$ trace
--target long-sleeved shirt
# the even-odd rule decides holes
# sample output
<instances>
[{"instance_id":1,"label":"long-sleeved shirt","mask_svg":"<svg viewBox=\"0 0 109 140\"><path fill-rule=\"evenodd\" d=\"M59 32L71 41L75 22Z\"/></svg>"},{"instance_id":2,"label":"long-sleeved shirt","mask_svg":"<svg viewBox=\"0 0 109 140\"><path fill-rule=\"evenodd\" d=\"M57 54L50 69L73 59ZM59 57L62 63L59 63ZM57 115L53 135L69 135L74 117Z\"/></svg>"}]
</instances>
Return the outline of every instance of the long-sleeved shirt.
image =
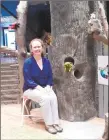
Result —
<instances>
[{"instance_id":1,"label":"long-sleeved shirt","mask_svg":"<svg viewBox=\"0 0 109 140\"><path fill-rule=\"evenodd\" d=\"M28 89L33 89L39 85L43 87L47 86L48 85L52 86L53 85L52 70L51 65L48 59L43 57L42 58L43 65L43 69L41 70L38 65L34 57L33 56L25 60L23 68L24 82L23 91L26 91Z\"/></svg>"}]
</instances>

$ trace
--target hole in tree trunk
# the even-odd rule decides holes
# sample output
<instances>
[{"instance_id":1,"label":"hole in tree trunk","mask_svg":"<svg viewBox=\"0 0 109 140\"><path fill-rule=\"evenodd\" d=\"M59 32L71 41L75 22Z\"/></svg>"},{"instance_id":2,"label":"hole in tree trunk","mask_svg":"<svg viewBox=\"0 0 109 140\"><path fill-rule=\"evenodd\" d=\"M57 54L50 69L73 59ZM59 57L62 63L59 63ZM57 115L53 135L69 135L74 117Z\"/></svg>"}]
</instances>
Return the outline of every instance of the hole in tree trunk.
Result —
<instances>
[{"instance_id":1,"label":"hole in tree trunk","mask_svg":"<svg viewBox=\"0 0 109 140\"><path fill-rule=\"evenodd\" d=\"M74 76L78 79L80 79L82 76L82 74L77 68L74 72Z\"/></svg>"},{"instance_id":2,"label":"hole in tree trunk","mask_svg":"<svg viewBox=\"0 0 109 140\"><path fill-rule=\"evenodd\" d=\"M64 61L64 63L67 62L71 62L74 66L74 59L73 58L69 56L70 57L66 57Z\"/></svg>"},{"instance_id":3,"label":"hole in tree trunk","mask_svg":"<svg viewBox=\"0 0 109 140\"><path fill-rule=\"evenodd\" d=\"M51 20L50 5L48 1L42 2L30 1L28 7L27 14L26 33L26 44L28 52L30 51L29 49L29 45L28 45L32 39L37 38L41 38L42 40L45 35L45 33L49 33L50 35L51 31Z\"/></svg>"}]
</instances>

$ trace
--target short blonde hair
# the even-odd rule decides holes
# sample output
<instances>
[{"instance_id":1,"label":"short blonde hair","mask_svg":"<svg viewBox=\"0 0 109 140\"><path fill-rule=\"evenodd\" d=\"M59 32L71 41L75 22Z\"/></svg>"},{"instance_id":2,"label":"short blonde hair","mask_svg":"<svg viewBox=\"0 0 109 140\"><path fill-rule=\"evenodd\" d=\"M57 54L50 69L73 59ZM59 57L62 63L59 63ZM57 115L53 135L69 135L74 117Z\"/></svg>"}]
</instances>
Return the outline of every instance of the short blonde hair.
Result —
<instances>
[{"instance_id":1,"label":"short blonde hair","mask_svg":"<svg viewBox=\"0 0 109 140\"><path fill-rule=\"evenodd\" d=\"M32 40L31 41L29 45L30 50L32 47L32 42L35 41L39 41L41 44L43 48L44 46L44 44L42 40L38 38L36 38Z\"/></svg>"},{"instance_id":2,"label":"short blonde hair","mask_svg":"<svg viewBox=\"0 0 109 140\"><path fill-rule=\"evenodd\" d=\"M39 41L41 44L42 48L44 48L44 44L42 40L38 38L36 38L32 40L31 41L29 45L30 52L31 52L32 46L32 42L35 41ZM44 52L43 51L41 55L44 56Z\"/></svg>"}]
</instances>

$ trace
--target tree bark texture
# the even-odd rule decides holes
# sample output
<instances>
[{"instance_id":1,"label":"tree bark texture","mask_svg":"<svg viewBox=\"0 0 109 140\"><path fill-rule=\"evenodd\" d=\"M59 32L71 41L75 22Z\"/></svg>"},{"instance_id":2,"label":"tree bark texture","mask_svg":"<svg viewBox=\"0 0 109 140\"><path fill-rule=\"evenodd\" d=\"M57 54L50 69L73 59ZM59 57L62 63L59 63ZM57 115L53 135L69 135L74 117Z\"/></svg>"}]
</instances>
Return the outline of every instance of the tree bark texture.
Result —
<instances>
[{"instance_id":1,"label":"tree bark texture","mask_svg":"<svg viewBox=\"0 0 109 140\"><path fill-rule=\"evenodd\" d=\"M23 70L24 59L25 59L22 55L23 51L25 54L26 50L26 46L25 39L26 33L25 35L26 31L26 18L27 14L25 13L27 13L28 1L20 1L18 6L17 9L17 13L18 21L17 21L20 25L18 29L17 27L16 36L16 40L18 48L18 52L20 55L18 57L19 68L20 82L20 94L21 92L19 99L20 100L21 98L22 93L23 95L23 89L22 91L23 87L23 84L24 82L22 68Z\"/></svg>"},{"instance_id":2,"label":"tree bark texture","mask_svg":"<svg viewBox=\"0 0 109 140\"><path fill-rule=\"evenodd\" d=\"M50 5L51 15L51 30L53 38L52 57L51 62L53 70L54 82L54 88L57 95L59 107L59 110L60 118L63 119L70 121L83 121L88 119L96 115L97 113L95 105L95 92L96 86L95 88L96 80L96 72L94 48L94 42L92 38L87 34L87 28L89 17L90 12L92 12L90 8L90 2L86 1L65 1L59 2L55 1L51 1ZM68 73L64 71L64 62L65 58L69 56L73 58L75 62L75 69ZM78 79L78 74L74 71L78 70L81 75ZM95 3L92 3L92 7L93 5Z\"/></svg>"}]
</instances>

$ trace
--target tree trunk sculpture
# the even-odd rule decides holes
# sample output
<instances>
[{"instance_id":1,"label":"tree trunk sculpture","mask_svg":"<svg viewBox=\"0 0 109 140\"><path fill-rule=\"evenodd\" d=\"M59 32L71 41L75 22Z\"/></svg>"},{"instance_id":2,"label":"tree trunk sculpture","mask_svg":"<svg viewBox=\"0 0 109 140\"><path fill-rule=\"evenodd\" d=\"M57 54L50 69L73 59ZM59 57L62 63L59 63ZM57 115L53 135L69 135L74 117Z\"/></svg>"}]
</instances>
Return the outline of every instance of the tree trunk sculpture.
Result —
<instances>
[{"instance_id":1,"label":"tree trunk sculpture","mask_svg":"<svg viewBox=\"0 0 109 140\"><path fill-rule=\"evenodd\" d=\"M93 39L90 38L87 33L87 26L89 18L90 10L90 2L86 1L62 1L64 2L51 1L50 5L51 15L51 28L53 40L52 55L51 64L52 62L54 81L54 88L57 95L59 107L59 110L60 118L63 119L70 121L83 121L88 119L96 115L97 114L94 97L95 95L96 72L96 68L94 58L94 50ZM70 61L70 56L74 62L74 66L75 68L70 72L65 72L64 68L64 64L65 58Z\"/></svg>"},{"instance_id":2,"label":"tree trunk sculpture","mask_svg":"<svg viewBox=\"0 0 109 140\"><path fill-rule=\"evenodd\" d=\"M23 88L23 84L24 82L23 78L23 74L22 70L25 57L22 55L23 53L26 54L25 35L26 37L25 33L26 33L25 29L26 31L26 14L27 16L26 12L27 14L28 1L20 1L18 6L17 9L17 15L18 21L17 21L19 24L19 28L17 28L16 33L16 42L18 46L18 51L19 55L18 56L19 70L20 80L20 84L19 89L20 87L20 91L21 95L20 93L20 99L23 94L23 90L22 90Z\"/></svg>"}]
</instances>

